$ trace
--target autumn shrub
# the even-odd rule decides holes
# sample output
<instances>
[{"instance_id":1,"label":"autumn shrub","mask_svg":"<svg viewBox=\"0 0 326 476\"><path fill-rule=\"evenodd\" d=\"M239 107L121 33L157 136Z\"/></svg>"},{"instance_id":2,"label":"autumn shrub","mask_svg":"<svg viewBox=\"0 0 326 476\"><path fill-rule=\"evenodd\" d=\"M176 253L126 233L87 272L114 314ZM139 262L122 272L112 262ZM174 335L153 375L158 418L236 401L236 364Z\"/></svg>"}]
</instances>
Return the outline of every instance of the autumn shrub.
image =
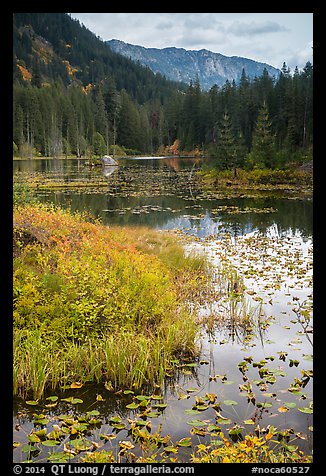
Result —
<instances>
[{"instance_id":1,"label":"autumn shrub","mask_svg":"<svg viewBox=\"0 0 326 476\"><path fill-rule=\"evenodd\" d=\"M131 385L141 385L148 380L162 379L162 369L175 354L193 355L197 352L196 343L197 327L194 314L186 303L198 296L200 287L208 286L207 271L203 258L187 256L181 245L176 243L176 239L147 229L121 229L117 227L109 228L97 223L90 223L85 216L42 204L16 207L14 214L16 237L14 265L14 308L13 315L16 344L14 348L15 386L16 392L22 394L30 390L39 397L46 386L54 387L67 379L96 380L111 380L116 386ZM46 372L42 374L34 371L38 362L46 362ZM37 350L34 355L29 351L34 343ZM23 240L25 236L34 236L36 240ZM42 346L37 344L41 338ZM46 381L41 383L42 375Z\"/></svg>"}]
</instances>

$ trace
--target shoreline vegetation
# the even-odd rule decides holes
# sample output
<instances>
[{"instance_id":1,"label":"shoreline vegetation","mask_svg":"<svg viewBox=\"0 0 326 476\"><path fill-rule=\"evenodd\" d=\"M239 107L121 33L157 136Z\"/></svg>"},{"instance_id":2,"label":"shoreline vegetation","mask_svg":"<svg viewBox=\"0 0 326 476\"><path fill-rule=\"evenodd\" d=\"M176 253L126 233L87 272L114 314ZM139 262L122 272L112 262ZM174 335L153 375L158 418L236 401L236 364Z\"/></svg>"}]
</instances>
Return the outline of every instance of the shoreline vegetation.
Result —
<instances>
[{"instance_id":1,"label":"shoreline vegetation","mask_svg":"<svg viewBox=\"0 0 326 476\"><path fill-rule=\"evenodd\" d=\"M172 370L171 360L177 357L185 360L194 358L198 352L197 338L198 324L187 303L198 299L209 287L207 262L203 256L187 256L175 237L141 227L106 227L84 215L71 213L48 205L32 204L16 207L14 214L14 394L39 399L45 391L78 381L106 382L113 388L140 387L147 382L162 384L163 375Z\"/></svg>"}]
</instances>

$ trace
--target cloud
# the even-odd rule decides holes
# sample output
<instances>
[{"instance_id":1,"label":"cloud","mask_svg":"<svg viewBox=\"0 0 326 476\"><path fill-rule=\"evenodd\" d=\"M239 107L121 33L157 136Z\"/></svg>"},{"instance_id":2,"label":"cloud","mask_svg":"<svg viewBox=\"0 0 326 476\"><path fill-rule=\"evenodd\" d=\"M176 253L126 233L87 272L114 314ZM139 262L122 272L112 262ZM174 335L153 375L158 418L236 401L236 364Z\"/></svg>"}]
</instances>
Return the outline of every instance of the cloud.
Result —
<instances>
[{"instance_id":1,"label":"cloud","mask_svg":"<svg viewBox=\"0 0 326 476\"><path fill-rule=\"evenodd\" d=\"M267 21L256 23L258 22L253 21L249 23L245 22L235 21L228 27L228 31L236 36L245 36L260 35L269 33L282 32L287 32L291 30L278 23L273 21Z\"/></svg>"},{"instance_id":2,"label":"cloud","mask_svg":"<svg viewBox=\"0 0 326 476\"><path fill-rule=\"evenodd\" d=\"M302 46L301 48L298 48L293 51L292 51L290 55L289 54L286 61L287 65L291 68L292 71L297 65L300 68L304 67L305 65L308 61L313 62L313 41L310 41Z\"/></svg>"},{"instance_id":3,"label":"cloud","mask_svg":"<svg viewBox=\"0 0 326 476\"><path fill-rule=\"evenodd\" d=\"M156 26L157 29L163 29L161 30L170 29L175 25L173 23L168 21L167 22L161 21L163 22L158 23Z\"/></svg>"}]
</instances>

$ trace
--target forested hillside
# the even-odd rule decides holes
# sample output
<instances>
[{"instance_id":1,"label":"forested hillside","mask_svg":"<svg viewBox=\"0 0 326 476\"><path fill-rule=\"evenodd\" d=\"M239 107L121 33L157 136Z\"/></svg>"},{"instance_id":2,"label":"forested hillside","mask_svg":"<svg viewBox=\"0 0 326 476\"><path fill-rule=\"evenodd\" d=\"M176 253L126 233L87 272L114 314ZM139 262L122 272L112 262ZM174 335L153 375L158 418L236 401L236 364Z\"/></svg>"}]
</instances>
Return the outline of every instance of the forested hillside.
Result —
<instances>
[{"instance_id":1,"label":"forested hillside","mask_svg":"<svg viewBox=\"0 0 326 476\"><path fill-rule=\"evenodd\" d=\"M311 156L313 131L312 106L313 66L308 62L303 70L289 71L285 63L277 80L273 80L265 69L263 76L250 80L244 69L238 85L226 81L223 87L214 86L208 91L203 91L198 81L186 86L180 83L171 82L143 67L111 51L101 39L64 13L15 13L14 17L13 86L14 155L28 157L33 155L52 156L68 155L85 156L99 156L106 153L114 153L113 146L119 146L116 153L155 153L177 142L181 151L202 150L216 157L216 163L222 169L236 166L257 167L283 167L291 161L302 162Z\"/></svg>"}]
</instances>

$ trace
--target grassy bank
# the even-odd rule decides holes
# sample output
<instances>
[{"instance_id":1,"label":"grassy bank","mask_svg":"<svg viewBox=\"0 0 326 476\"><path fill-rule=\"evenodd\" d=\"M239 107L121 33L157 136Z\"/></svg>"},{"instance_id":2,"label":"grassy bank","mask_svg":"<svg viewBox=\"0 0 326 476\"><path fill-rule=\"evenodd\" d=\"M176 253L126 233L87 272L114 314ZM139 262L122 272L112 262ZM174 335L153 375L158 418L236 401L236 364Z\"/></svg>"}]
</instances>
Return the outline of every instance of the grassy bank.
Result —
<instances>
[{"instance_id":1,"label":"grassy bank","mask_svg":"<svg viewBox=\"0 0 326 476\"><path fill-rule=\"evenodd\" d=\"M224 188L240 189L259 190L275 190L296 191L312 193L313 185L313 175L311 171L298 168L282 170L276 169L257 169L251 170L237 169L235 177L234 170L219 170L209 167L207 167L197 173L197 175L206 189L212 191Z\"/></svg>"},{"instance_id":2,"label":"grassy bank","mask_svg":"<svg viewBox=\"0 0 326 476\"><path fill-rule=\"evenodd\" d=\"M148 383L161 383L165 372L170 369L172 358L193 358L198 351L196 339L198 330L195 316L186 303L200 298L208 284L208 267L203 258L196 256L186 257L182 247L172 236L144 228L108 228L80 214L73 214L58 208L33 203L15 207L14 215L14 394L39 399L46 389L52 389L75 382L106 382L114 388L127 387L139 387Z\"/></svg>"}]
</instances>

